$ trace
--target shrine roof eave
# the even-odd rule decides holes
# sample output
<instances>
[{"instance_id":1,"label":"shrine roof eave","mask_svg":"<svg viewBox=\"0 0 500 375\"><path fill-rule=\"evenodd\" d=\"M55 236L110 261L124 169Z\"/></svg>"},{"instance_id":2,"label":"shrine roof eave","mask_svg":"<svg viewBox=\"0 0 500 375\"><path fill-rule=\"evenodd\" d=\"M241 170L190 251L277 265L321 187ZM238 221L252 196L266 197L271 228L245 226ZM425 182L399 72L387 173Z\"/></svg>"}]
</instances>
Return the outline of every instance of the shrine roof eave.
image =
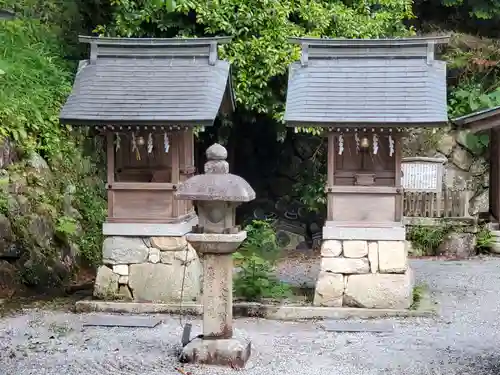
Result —
<instances>
[{"instance_id":1,"label":"shrine roof eave","mask_svg":"<svg viewBox=\"0 0 500 375\"><path fill-rule=\"evenodd\" d=\"M88 127L99 132L131 132L143 130L148 131L156 131L160 132L193 128L199 126L203 127L212 126L214 122L214 119L198 120L162 120L154 121L136 120L132 119L128 120L93 120L71 119L60 119L61 124L76 127Z\"/></svg>"},{"instance_id":2,"label":"shrine roof eave","mask_svg":"<svg viewBox=\"0 0 500 375\"><path fill-rule=\"evenodd\" d=\"M448 125L448 121L420 122L383 122L385 123L377 122L345 122L333 121L329 122L307 121L296 121L288 120L286 123L287 127L306 127L344 129L367 128L399 128L403 129L420 128L428 127L429 128L444 127Z\"/></svg>"},{"instance_id":3,"label":"shrine roof eave","mask_svg":"<svg viewBox=\"0 0 500 375\"><path fill-rule=\"evenodd\" d=\"M479 111L463 116L450 120L457 127L465 130L469 130L473 132L481 132L486 131L492 129L500 128L500 106L488 109Z\"/></svg>"}]
</instances>

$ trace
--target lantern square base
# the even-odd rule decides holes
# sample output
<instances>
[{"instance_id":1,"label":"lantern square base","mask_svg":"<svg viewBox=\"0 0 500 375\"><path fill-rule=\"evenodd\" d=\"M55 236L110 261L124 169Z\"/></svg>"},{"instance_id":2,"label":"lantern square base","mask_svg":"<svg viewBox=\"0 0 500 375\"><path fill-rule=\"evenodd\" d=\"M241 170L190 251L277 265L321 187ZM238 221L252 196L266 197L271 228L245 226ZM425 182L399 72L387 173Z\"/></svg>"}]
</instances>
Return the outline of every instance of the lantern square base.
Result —
<instances>
[{"instance_id":1,"label":"lantern square base","mask_svg":"<svg viewBox=\"0 0 500 375\"><path fill-rule=\"evenodd\" d=\"M205 340L201 339L195 339L184 347L180 356L180 360L185 363L194 363L210 365L228 366L234 368L244 368L251 354L251 342L244 340L232 338L232 339Z\"/></svg>"}]
</instances>

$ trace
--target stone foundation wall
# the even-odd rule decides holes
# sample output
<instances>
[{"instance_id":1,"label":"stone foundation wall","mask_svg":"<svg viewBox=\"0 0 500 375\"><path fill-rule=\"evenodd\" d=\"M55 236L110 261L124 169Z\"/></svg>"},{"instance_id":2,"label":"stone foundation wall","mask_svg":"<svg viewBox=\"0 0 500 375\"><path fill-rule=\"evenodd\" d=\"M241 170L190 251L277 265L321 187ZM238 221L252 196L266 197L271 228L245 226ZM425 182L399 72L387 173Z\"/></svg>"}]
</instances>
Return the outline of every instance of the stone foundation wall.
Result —
<instances>
[{"instance_id":1,"label":"stone foundation wall","mask_svg":"<svg viewBox=\"0 0 500 375\"><path fill-rule=\"evenodd\" d=\"M400 309L408 309L412 302L413 277L408 265L405 241L371 241L349 240L324 240L321 249L321 269L316 286L314 301L314 305L337 307L345 306L350 307Z\"/></svg>"},{"instance_id":2,"label":"stone foundation wall","mask_svg":"<svg viewBox=\"0 0 500 375\"><path fill-rule=\"evenodd\" d=\"M103 265L98 269L94 289L94 296L104 300L122 299L140 302L162 302L167 303L180 301L184 269L186 265L183 294L181 298L185 301L196 301L200 299L201 287L202 267L196 251L189 245L184 237L127 237L111 236L106 238L103 244Z\"/></svg>"}]
</instances>

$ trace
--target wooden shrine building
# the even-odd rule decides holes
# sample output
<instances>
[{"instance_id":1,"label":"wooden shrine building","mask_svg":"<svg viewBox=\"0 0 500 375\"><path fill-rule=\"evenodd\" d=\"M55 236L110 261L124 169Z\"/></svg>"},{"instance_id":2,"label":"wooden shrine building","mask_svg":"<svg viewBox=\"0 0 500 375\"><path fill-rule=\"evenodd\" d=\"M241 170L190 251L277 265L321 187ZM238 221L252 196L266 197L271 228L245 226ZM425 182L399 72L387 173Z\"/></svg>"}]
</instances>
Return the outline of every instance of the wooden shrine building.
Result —
<instances>
[{"instance_id":1,"label":"wooden shrine building","mask_svg":"<svg viewBox=\"0 0 500 375\"><path fill-rule=\"evenodd\" d=\"M463 129L471 131L473 133L478 133L488 134L489 138L489 197L488 202L489 208L488 213L491 222L498 226L500 222L500 106L493 108L480 111L452 120L454 124Z\"/></svg>"},{"instance_id":2,"label":"wooden shrine building","mask_svg":"<svg viewBox=\"0 0 500 375\"><path fill-rule=\"evenodd\" d=\"M186 241L184 236L199 222L192 201L174 200L174 194L179 184L195 174L193 131L213 124L220 111L227 114L233 111L234 104L230 75L230 64L218 58L218 44L229 42L230 38L164 39L80 37L81 42L90 43L90 59L80 62L72 91L60 114L61 123L76 126L88 126L107 138L107 169L108 215L103 227L105 238L102 249L103 265L98 268L93 295L102 299L125 299L140 302L163 302L194 301L200 298L202 269L197 253Z\"/></svg>"},{"instance_id":3,"label":"wooden shrine building","mask_svg":"<svg viewBox=\"0 0 500 375\"><path fill-rule=\"evenodd\" d=\"M106 135L107 140L108 196L108 217L103 229L105 235L181 235L190 230L196 216L191 202L174 200L173 195L177 185L194 174L193 127L211 126L220 110L228 112L233 110L233 96L230 85L230 63L217 59L218 44L228 42L230 38L159 39L80 37L81 42L90 43L90 58L80 63L72 92L62 110L60 117L62 123L77 126L89 126Z\"/></svg>"},{"instance_id":4,"label":"wooden shrine building","mask_svg":"<svg viewBox=\"0 0 500 375\"><path fill-rule=\"evenodd\" d=\"M408 128L444 126L447 122L446 85L446 67L444 62L434 59L434 44L447 43L448 37L425 38L356 40L344 39L291 39L292 43L300 44L302 51L300 61L290 65L286 104L285 121L291 127L320 127L328 141L328 172L325 190L327 197L327 220L323 229L322 258L321 272L316 286L315 305L348 306L375 308L408 308L411 302L411 275L408 267L405 243L405 229L402 223L403 189L401 183L401 140Z\"/></svg>"}]
</instances>

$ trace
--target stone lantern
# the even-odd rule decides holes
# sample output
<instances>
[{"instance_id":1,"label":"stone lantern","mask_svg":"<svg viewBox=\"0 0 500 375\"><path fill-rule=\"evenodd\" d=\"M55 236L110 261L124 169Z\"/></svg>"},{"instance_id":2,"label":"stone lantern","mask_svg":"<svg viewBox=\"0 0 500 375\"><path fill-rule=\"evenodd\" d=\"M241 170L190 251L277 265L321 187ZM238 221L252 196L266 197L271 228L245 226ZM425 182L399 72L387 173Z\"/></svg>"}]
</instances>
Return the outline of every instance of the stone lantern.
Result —
<instances>
[{"instance_id":1,"label":"stone lantern","mask_svg":"<svg viewBox=\"0 0 500 375\"><path fill-rule=\"evenodd\" d=\"M244 342L233 338L232 319L232 284L233 266L232 255L246 238L246 232L235 225L235 210L239 204L255 199L255 192L245 180L238 176L229 173L226 148L219 144L214 144L205 151L208 159L204 167L204 173L190 178L178 187L175 198L194 201L198 208L199 224L194 227L191 233L186 234L186 238L203 260L203 336L192 341L184 347L182 357L183 361L208 364L227 365L234 367L243 367L250 356L251 348L250 342Z\"/></svg>"}]
</instances>

